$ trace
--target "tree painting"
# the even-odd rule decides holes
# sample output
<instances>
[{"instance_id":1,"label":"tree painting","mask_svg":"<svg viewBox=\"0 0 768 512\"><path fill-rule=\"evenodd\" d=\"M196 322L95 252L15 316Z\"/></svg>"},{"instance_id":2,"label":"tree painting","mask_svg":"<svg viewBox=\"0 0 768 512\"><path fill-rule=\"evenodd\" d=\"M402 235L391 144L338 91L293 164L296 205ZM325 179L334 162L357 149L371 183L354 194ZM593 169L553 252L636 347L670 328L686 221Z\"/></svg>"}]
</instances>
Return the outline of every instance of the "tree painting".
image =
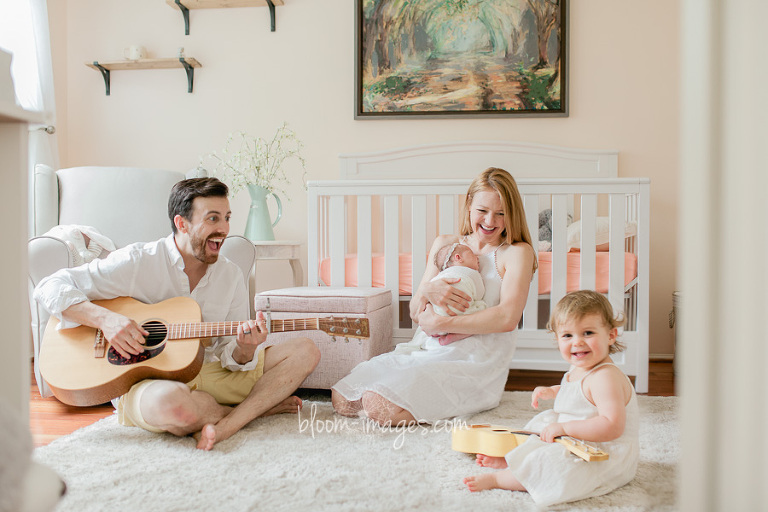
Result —
<instances>
[{"instance_id":1,"label":"tree painting","mask_svg":"<svg viewBox=\"0 0 768 512\"><path fill-rule=\"evenodd\" d=\"M536 113L566 115L565 60L565 0L357 0L358 15L357 96L356 114L360 117L379 115L435 114L439 115Z\"/></svg>"}]
</instances>

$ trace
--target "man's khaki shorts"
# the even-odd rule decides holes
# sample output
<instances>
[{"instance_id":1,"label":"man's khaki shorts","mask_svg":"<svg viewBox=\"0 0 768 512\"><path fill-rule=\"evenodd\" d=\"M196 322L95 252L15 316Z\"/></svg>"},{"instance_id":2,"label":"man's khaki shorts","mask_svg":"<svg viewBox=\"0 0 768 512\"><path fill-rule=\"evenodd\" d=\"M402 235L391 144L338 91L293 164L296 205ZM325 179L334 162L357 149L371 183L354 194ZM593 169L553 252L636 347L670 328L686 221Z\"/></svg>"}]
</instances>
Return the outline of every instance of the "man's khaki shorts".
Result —
<instances>
[{"instance_id":1,"label":"man's khaki shorts","mask_svg":"<svg viewBox=\"0 0 768 512\"><path fill-rule=\"evenodd\" d=\"M258 362L255 369L248 371L231 371L222 367L219 361L205 363L196 377L186 385L193 391L203 391L211 395L221 405L236 405L240 403L248 396L256 382L262 377L264 369L264 350L260 350L258 354ZM148 424L142 416L140 406L141 397L148 386L157 381L156 379L145 379L133 385L127 393L119 398L117 405L118 422L122 425L129 426L136 426L152 432L164 432L164 430Z\"/></svg>"}]
</instances>

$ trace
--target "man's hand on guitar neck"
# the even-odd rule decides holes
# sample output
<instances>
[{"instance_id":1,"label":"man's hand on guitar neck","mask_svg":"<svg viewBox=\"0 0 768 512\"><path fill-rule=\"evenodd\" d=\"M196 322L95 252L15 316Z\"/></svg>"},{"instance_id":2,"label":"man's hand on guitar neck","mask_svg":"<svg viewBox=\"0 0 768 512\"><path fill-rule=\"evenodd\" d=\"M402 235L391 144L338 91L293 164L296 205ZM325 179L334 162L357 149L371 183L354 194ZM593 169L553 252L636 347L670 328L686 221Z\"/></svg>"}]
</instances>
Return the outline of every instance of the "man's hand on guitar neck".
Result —
<instances>
[{"instance_id":1,"label":"man's hand on guitar neck","mask_svg":"<svg viewBox=\"0 0 768 512\"><path fill-rule=\"evenodd\" d=\"M266 341L268 331L264 317L261 311L257 311L256 320L249 320L244 322L238 327L236 341L237 339L237 347L233 352L233 357L238 364L246 364L252 360L259 345Z\"/></svg>"},{"instance_id":2,"label":"man's hand on guitar neck","mask_svg":"<svg viewBox=\"0 0 768 512\"><path fill-rule=\"evenodd\" d=\"M125 358L142 353L144 349L145 337L150 334L133 320L125 316L89 302L83 302L69 307L61 315L80 324L100 329L103 333L106 339L119 354Z\"/></svg>"}]
</instances>

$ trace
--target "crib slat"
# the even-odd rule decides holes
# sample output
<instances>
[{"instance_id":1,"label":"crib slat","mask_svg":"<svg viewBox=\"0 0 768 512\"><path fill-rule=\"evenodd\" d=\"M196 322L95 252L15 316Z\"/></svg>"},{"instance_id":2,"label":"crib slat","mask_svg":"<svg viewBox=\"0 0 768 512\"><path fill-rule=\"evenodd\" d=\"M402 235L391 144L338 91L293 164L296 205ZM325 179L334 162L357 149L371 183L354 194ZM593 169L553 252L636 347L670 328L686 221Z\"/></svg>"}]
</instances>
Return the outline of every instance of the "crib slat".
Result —
<instances>
[{"instance_id":1,"label":"crib slat","mask_svg":"<svg viewBox=\"0 0 768 512\"><path fill-rule=\"evenodd\" d=\"M412 269L412 290L415 292L425 271L427 254L425 242L427 239L427 225L428 219L433 217L427 215L427 198L422 195L414 195L412 198Z\"/></svg>"},{"instance_id":2,"label":"crib slat","mask_svg":"<svg viewBox=\"0 0 768 512\"><path fill-rule=\"evenodd\" d=\"M392 310L394 327L399 325L399 222L399 197L396 195L388 195L383 197L384 211L384 228L385 276L384 280L385 288L392 291L393 306Z\"/></svg>"},{"instance_id":3,"label":"crib slat","mask_svg":"<svg viewBox=\"0 0 768 512\"><path fill-rule=\"evenodd\" d=\"M610 194L609 199L610 211L609 260L609 292L608 297L616 313L624 310L623 300L624 296L624 243L625 223L624 219L625 201L624 194Z\"/></svg>"},{"instance_id":4,"label":"crib slat","mask_svg":"<svg viewBox=\"0 0 768 512\"><path fill-rule=\"evenodd\" d=\"M358 270L357 274L358 278L358 286L364 287L368 287L372 286L372 203L370 195L357 196L357 242Z\"/></svg>"},{"instance_id":5,"label":"crib slat","mask_svg":"<svg viewBox=\"0 0 768 512\"><path fill-rule=\"evenodd\" d=\"M431 247L431 242L438 236L438 224L439 220L437 216L437 199L435 195L430 194L430 195L425 196L426 204L426 214L425 218L426 226L425 238L419 242L427 248ZM415 236L412 234L412 240L416 240Z\"/></svg>"},{"instance_id":6,"label":"crib slat","mask_svg":"<svg viewBox=\"0 0 768 512\"><path fill-rule=\"evenodd\" d=\"M555 304L566 294L567 280L567 241L566 237L567 227L567 194L553 194L552 199L552 282L550 300L550 311L554 311Z\"/></svg>"},{"instance_id":7,"label":"crib slat","mask_svg":"<svg viewBox=\"0 0 768 512\"><path fill-rule=\"evenodd\" d=\"M596 228L597 206L597 195L593 194L585 194L581 196L581 232L580 265L580 288L594 290L596 287Z\"/></svg>"},{"instance_id":8,"label":"crib slat","mask_svg":"<svg viewBox=\"0 0 768 512\"><path fill-rule=\"evenodd\" d=\"M322 258L328 257L329 256L328 224L329 206L330 198L331 197L325 196L321 198L320 206L321 210L320 215L321 228L320 233L320 254Z\"/></svg>"},{"instance_id":9,"label":"crib slat","mask_svg":"<svg viewBox=\"0 0 768 512\"><path fill-rule=\"evenodd\" d=\"M644 393L648 391L649 333L649 280L650 266L649 262L650 224L650 183L640 184L640 194L637 200L637 213L635 214L638 224L637 249L638 263L638 282L636 286L637 307L636 318L636 330L638 334L638 339L642 341L637 348L637 366L635 387L638 392Z\"/></svg>"},{"instance_id":10,"label":"crib slat","mask_svg":"<svg viewBox=\"0 0 768 512\"><path fill-rule=\"evenodd\" d=\"M537 271L533 276L529 289L526 304L523 315L523 330L536 330L538 321L538 290L539 274ZM538 227L539 195L525 195L523 199L527 225L532 238L533 249L538 255L538 248L539 236Z\"/></svg>"},{"instance_id":11,"label":"crib slat","mask_svg":"<svg viewBox=\"0 0 768 512\"><path fill-rule=\"evenodd\" d=\"M345 286L345 249L347 234L345 215L345 200L344 196L333 196L330 198L329 211L329 225L335 228L328 230L329 244L329 256L331 259L330 274L330 285L342 287Z\"/></svg>"},{"instance_id":12,"label":"crib slat","mask_svg":"<svg viewBox=\"0 0 768 512\"><path fill-rule=\"evenodd\" d=\"M439 207L439 221L438 234L442 235L451 234L455 234L458 232L454 227L454 223L456 219L456 212L455 207L456 199L456 195L447 195L441 194L438 201Z\"/></svg>"},{"instance_id":13,"label":"crib slat","mask_svg":"<svg viewBox=\"0 0 768 512\"><path fill-rule=\"evenodd\" d=\"M319 211L318 196L314 189L308 189L308 237L307 241L308 257L308 286L314 286L320 283L318 274L319 270L320 253L319 240L322 225L321 220L321 216Z\"/></svg>"}]
</instances>

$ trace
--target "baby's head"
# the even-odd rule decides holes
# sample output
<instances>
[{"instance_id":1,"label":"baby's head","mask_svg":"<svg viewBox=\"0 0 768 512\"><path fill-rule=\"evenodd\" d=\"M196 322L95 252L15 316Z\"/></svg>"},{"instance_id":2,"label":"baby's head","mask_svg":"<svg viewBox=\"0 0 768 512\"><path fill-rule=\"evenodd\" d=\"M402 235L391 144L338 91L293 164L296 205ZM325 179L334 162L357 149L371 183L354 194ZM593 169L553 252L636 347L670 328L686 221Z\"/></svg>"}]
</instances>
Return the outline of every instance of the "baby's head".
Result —
<instances>
[{"instance_id":1,"label":"baby's head","mask_svg":"<svg viewBox=\"0 0 768 512\"><path fill-rule=\"evenodd\" d=\"M466 245L458 243L454 243L443 246L439 249L435 256L435 264L441 271L452 266L462 266L474 269L479 271L479 261L477 255Z\"/></svg>"},{"instance_id":2,"label":"baby's head","mask_svg":"<svg viewBox=\"0 0 768 512\"><path fill-rule=\"evenodd\" d=\"M601 318L604 325L609 331L624 325L624 319L622 313L615 317L611 304L605 296L597 292L589 290L580 290L569 293L558 302L547 325L548 331L558 334L558 330L566 323L581 319L589 315L597 315ZM624 344L617 340L608 348L611 354L625 350Z\"/></svg>"}]
</instances>

